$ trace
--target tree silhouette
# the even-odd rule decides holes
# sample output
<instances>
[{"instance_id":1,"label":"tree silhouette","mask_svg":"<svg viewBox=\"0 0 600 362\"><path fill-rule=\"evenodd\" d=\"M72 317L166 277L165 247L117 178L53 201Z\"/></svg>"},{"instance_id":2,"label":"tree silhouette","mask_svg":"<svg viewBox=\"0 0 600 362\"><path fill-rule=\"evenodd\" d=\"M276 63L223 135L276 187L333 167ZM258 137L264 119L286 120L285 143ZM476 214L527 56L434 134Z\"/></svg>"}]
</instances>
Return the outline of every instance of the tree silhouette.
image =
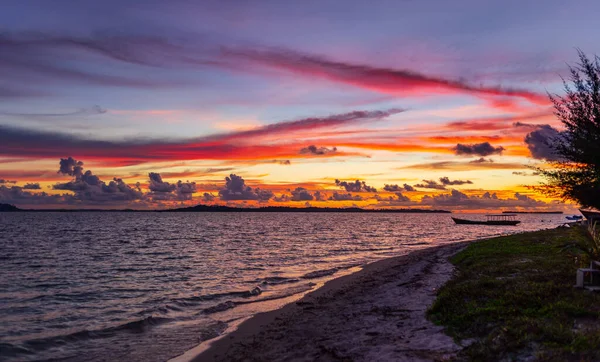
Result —
<instances>
[{"instance_id":1,"label":"tree silhouette","mask_svg":"<svg viewBox=\"0 0 600 362\"><path fill-rule=\"evenodd\" d=\"M569 81L563 80L565 92L565 96L549 95L554 107L556 116L562 123L565 129L549 141L548 145L556 154L556 159L547 161L547 168L537 169L546 180L538 189L551 196L556 196L575 201L585 207L592 207L600 209L600 59L596 56L590 60L583 52L578 51L579 63L570 67L570 74Z\"/></svg>"}]
</instances>

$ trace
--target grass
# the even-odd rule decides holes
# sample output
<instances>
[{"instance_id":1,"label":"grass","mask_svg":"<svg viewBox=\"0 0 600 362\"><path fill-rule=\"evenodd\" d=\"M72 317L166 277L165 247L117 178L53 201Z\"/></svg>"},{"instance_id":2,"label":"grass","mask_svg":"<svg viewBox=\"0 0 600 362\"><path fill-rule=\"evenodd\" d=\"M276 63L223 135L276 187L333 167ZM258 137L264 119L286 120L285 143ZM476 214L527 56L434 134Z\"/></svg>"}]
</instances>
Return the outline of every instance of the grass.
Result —
<instances>
[{"instance_id":1,"label":"grass","mask_svg":"<svg viewBox=\"0 0 600 362\"><path fill-rule=\"evenodd\" d=\"M526 233L474 242L452 258L451 262L456 266L456 275L439 292L437 299L428 312L429 318L436 323L446 327L446 332L466 347L456 356L456 360L487 361L535 360L544 361L600 361L600 295L574 288L576 269L589 261L585 254L577 254L564 245L590 242L591 238L584 228L578 227Z\"/></svg>"}]
</instances>

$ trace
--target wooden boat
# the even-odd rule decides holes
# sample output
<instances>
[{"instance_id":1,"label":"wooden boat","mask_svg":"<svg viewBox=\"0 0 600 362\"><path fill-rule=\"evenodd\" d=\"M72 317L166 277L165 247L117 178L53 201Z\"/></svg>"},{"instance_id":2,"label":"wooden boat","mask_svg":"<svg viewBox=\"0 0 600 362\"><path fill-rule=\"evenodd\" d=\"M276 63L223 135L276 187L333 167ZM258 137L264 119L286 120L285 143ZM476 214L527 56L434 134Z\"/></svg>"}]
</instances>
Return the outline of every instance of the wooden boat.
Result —
<instances>
[{"instance_id":1,"label":"wooden boat","mask_svg":"<svg viewBox=\"0 0 600 362\"><path fill-rule=\"evenodd\" d=\"M579 210L587 220L591 221L594 220L600 221L600 212L598 211L589 210L579 209Z\"/></svg>"},{"instance_id":2,"label":"wooden boat","mask_svg":"<svg viewBox=\"0 0 600 362\"><path fill-rule=\"evenodd\" d=\"M457 224L480 225L486 225L509 226L514 226L520 223L520 221L515 219L516 215L514 214L500 214L498 215L486 215L487 219L486 221L475 220L471 220L463 219L452 217L453 221Z\"/></svg>"}]
</instances>

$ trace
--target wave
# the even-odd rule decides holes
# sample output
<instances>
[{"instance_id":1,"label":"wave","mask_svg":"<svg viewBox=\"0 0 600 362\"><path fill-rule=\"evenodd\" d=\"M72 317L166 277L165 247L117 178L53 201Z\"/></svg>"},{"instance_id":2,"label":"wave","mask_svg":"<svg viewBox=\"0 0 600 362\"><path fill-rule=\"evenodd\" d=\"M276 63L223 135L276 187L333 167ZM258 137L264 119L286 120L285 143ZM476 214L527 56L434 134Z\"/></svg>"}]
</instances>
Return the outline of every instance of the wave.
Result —
<instances>
[{"instance_id":1,"label":"wave","mask_svg":"<svg viewBox=\"0 0 600 362\"><path fill-rule=\"evenodd\" d=\"M306 283L308 284L301 285L281 291L265 297L249 300L242 300L234 301L228 300L211 307L206 308L202 310L202 314L211 314L228 310L234 308L239 305L243 305L281 299L293 296L293 295L305 292L312 289L316 285L313 283Z\"/></svg>"},{"instance_id":2,"label":"wave","mask_svg":"<svg viewBox=\"0 0 600 362\"><path fill-rule=\"evenodd\" d=\"M305 279L313 279L322 277L335 274L335 273L339 271L339 270L336 266L336 268L327 269L323 270L319 270L307 273L300 277L300 278Z\"/></svg>"},{"instance_id":3,"label":"wave","mask_svg":"<svg viewBox=\"0 0 600 362\"><path fill-rule=\"evenodd\" d=\"M275 276L273 277L266 277L262 279L259 279L260 283L264 285L278 285L282 284L295 283L300 281L299 279L295 278L279 277Z\"/></svg>"},{"instance_id":4,"label":"wave","mask_svg":"<svg viewBox=\"0 0 600 362\"><path fill-rule=\"evenodd\" d=\"M258 286L248 291L237 291L222 293L209 294L178 299L172 300L172 302L180 306L184 307L197 304L202 302L229 297L235 297L248 298L262 294L262 289Z\"/></svg>"},{"instance_id":5,"label":"wave","mask_svg":"<svg viewBox=\"0 0 600 362\"><path fill-rule=\"evenodd\" d=\"M42 350L51 347L78 341L100 338L104 338L112 336L116 333L121 332L140 333L145 331L154 326L171 321L173 319L150 316L141 319L132 321L116 326L95 330L83 330L74 332L69 334L53 336L25 341L21 346L10 345L8 348L16 353L32 353L37 350Z\"/></svg>"}]
</instances>

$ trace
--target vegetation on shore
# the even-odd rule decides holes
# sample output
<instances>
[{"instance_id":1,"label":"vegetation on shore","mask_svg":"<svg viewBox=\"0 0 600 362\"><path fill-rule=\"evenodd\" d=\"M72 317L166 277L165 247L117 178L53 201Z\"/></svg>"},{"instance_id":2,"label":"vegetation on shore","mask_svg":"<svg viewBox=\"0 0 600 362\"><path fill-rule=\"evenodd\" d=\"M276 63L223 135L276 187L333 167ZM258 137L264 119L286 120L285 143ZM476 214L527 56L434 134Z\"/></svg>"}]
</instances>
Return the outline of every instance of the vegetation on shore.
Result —
<instances>
[{"instance_id":1,"label":"vegetation on shore","mask_svg":"<svg viewBox=\"0 0 600 362\"><path fill-rule=\"evenodd\" d=\"M473 243L450 260L456 266L456 275L439 292L437 299L428 312L429 318L437 324L445 326L447 332L465 347L457 356L457 360L489 361L496 360L533 360L556 361L575 360L579 361L600 360L600 322L600 294L574 288L576 269L589 261L587 255L578 253L573 244L585 244L592 241L584 227L573 227L513 235L485 240Z\"/></svg>"},{"instance_id":2,"label":"vegetation on shore","mask_svg":"<svg viewBox=\"0 0 600 362\"><path fill-rule=\"evenodd\" d=\"M554 197L572 200L584 207L590 207L600 209L600 59L597 55L592 59L588 58L583 52L579 51L579 63L571 67L569 80L563 80L565 91L565 96L549 95L554 107L555 114L565 128L559 131L547 125L540 127L538 136L542 134L551 135L546 141L546 146L553 152L544 156L546 163L545 167L536 169L545 178L546 182L540 186L534 188Z\"/></svg>"}]
</instances>

